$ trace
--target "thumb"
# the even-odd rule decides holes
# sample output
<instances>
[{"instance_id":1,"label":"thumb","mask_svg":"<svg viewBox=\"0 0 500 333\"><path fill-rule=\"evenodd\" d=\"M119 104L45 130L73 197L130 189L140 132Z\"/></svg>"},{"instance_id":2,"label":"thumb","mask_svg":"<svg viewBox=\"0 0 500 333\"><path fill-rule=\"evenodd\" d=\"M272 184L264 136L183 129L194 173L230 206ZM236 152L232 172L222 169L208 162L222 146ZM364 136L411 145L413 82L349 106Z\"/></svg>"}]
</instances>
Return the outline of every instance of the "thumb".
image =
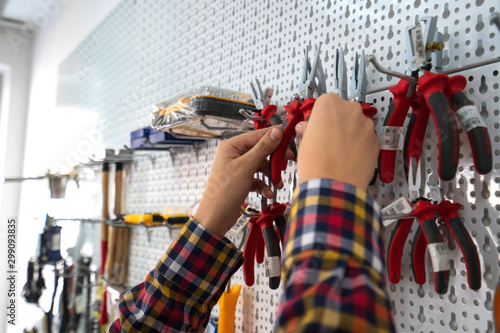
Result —
<instances>
[{"instance_id":1,"label":"thumb","mask_svg":"<svg viewBox=\"0 0 500 333\"><path fill-rule=\"evenodd\" d=\"M266 158L275 151L282 139L283 133L279 128L274 128L265 134L255 145L255 146L242 156L246 160L244 164L247 165L251 172L255 172Z\"/></svg>"}]
</instances>

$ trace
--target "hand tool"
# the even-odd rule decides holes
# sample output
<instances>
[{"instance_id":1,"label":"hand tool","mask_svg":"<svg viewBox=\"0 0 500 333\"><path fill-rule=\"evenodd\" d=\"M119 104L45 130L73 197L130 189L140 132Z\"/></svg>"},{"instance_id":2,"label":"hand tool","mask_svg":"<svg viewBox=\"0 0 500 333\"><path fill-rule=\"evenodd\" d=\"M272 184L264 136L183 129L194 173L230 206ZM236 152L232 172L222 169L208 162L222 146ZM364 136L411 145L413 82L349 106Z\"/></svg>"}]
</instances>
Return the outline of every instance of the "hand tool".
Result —
<instances>
[{"instance_id":1,"label":"hand tool","mask_svg":"<svg viewBox=\"0 0 500 333\"><path fill-rule=\"evenodd\" d=\"M446 95L450 102L467 134L473 155L474 164L477 172L481 174L486 174L492 171L492 152L490 139L487 127L474 104L466 95L463 91L466 85L467 81L465 77L461 75L456 75L449 78L445 90Z\"/></svg>"},{"instance_id":2,"label":"hand tool","mask_svg":"<svg viewBox=\"0 0 500 333\"><path fill-rule=\"evenodd\" d=\"M269 276L269 285L271 289L278 289L281 280L280 276L281 272L280 268L281 254L278 238L274 229L274 222L277 216L268 209L260 211L256 222L260 226L264 240L267 252L267 258L264 259L267 261L266 270L266 275Z\"/></svg>"},{"instance_id":3,"label":"hand tool","mask_svg":"<svg viewBox=\"0 0 500 333\"><path fill-rule=\"evenodd\" d=\"M219 300L219 311L218 332L231 333L235 333L235 312L238 299L242 286L236 284L232 285L229 292L225 291Z\"/></svg>"},{"instance_id":4,"label":"hand tool","mask_svg":"<svg viewBox=\"0 0 500 333\"><path fill-rule=\"evenodd\" d=\"M453 203L447 200L444 200L444 196L440 180L436 177L431 176L428 181L431 195L431 200L438 203L438 213L450 231L455 241L458 245L464 258L467 271L467 278L469 287L474 290L480 289L481 285L481 269L479 257L477 249L470 235L464 225L458 213L462 206L460 203Z\"/></svg>"},{"instance_id":5,"label":"hand tool","mask_svg":"<svg viewBox=\"0 0 500 333\"><path fill-rule=\"evenodd\" d=\"M252 93L252 97L254 102L257 109L260 110L260 115L269 122L273 126L281 125L284 123L281 119L277 114L277 106L270 103L274 90L270 88L266 88L264 93L262 89L259 80L255 78L255 84L250 82ZM297 156L297 151L296 146L294 140L290 140L289 147L294 154L294 156ZM254 120L254 126L258 129L263 128L262 124L256 124ZM259 115L257 112L253 115L255 116Z\"/></svg>"},{"instance_id":6,"label":"hand tool","mask_svg":"<svg viewBox=\"0 0 500 333\"><path fill-rule=\"evenodd\" d=\"M243 269L245 282L248 286L252 286L255 280L254 273L254 268L255 264L254 261L260 264L264 263L264 255L265 245L263 236L260 227L257 223L257 216L253 217L249 220L249 235L245 245L244 252L245 261L243 265Z\"/></svg>"},{"instance_id":7,"label":"hand tool","mask_svg":"<svg viewBox=\"0 0 500 333\"><path fill-rule=\"evenodd\" d=\"M387 183L391 182L394 178L395 159L398 148L399 129L403 126L409 108L416 99L420 98L415 94L417 83L419 95L424 100L432 116L438 137L439 159L439 166L438 170L440 178L444 180L450 180L454 178L458 165L459 143L457 126L455 116L444 92L449 78L444 74L436 74L429 71L433 68L438 71L442 65L443 35L436 30L437 17L424 17L425 35L419 22L407 28L407 55L409 68L412 73L410 77L401 74L396 75L411 83L400 82L389 90L395 95L389 108L389 112L384 121L382 147L379 161L381 180ZM370 56L369 60L373 63L378 70L386 73L390 73L378 65L374 57ZM419 79L418 71L426 71ZM432 52L436 53L431 57Z\"/></svg>"},{"instance_id":8,"label":"hand tool","mask_svg":"<svg viewBox=\"0 0 500 333\"><path fill-rule=\"evenodd\" d=\"M108 246L108 225L106 220L109 220L109 158L114 154L114 150L106 150L106 154L103 161L101 178L102 188L102 194L103 198L102 203L102 218L103 222L101 224L101 248L100 271L98 279L97 296L95 297L101 300L101 308L99 322L100 325L104 325L108 323L107 310L107 303L104 279Z\"/></svg>"},{"instance_id":9,"label":"hand tool","mask_svg":"<svg viewBox=\"0 0 500 333\"><path fill-rule=\"evenodd\" d=\"M418 198L413 202L414 212L419 224L414 240L411 254L415 279L418 284L425 284L425 251L426 247L429 252L434 273L434 283L435 291L440 294L445 294L448 288L450 268L449 258L443 238L436 224L435 216L438 211L438 206L433 204L427 199L423 197L425 187L423 162L422 158L417 164L416 159L412 158L409 167L409 186L410 196Z\"/></svg>"},{"instance_id":10,"label":"hand tool","mask_svg":"<svg viewBox=\"0 0 500 333\"><path fill-rule=\"evenodd\" d=\"M319 55L321 44L316 48L312 66L308 57L308 48L305 49L305 58L303 67L301 80L299 83L299 92L296 97L289 104L284 106L287 116L281 127L283 134L282 140L277 148L270 158L270 171L271 179L274 184L278 184L281 180L281 171L286 169L286 161L284 158L287 148L291 140L295 139L295 126L301 121L309 119L316 98L322 94L326 93L326 82L324 73Z\"/></svg>"},{"instance_id":11,"label":"hand tool","mask_svg":"<svg viewBox=\"0 0 500 333\"><path fill-rule=\"evenodd\" d=\"M500 14L496 12L491 15L491 22L495 24L499 31L500 29Z\"/></svg>"},{"instance_id":12,"label":"hand tool","mask_svg":"<svg viewBox=\"0 0 500 333\"><path fill-rule=\"evenodd\" d=\"M353 73L351 80L351 84L349 100L360 103L362 107L363 112L365 116L371 119L374 117L377 112L376 108L366 103L366 96L367 80L366 76L365 53L363 49L360 57L358 52L356 52Z\"/></svg>"}]
</instances>

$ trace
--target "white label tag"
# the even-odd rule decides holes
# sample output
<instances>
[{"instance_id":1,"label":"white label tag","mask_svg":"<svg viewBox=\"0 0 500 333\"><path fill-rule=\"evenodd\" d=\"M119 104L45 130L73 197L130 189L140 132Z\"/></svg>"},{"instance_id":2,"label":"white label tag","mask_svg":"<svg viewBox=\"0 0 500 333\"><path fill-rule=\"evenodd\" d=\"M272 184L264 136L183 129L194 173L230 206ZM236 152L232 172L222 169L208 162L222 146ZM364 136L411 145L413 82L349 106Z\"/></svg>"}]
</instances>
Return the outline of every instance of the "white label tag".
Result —
<instances>
[{"instance_id":1,"label":"white label tag","mask_svg":"<svg viewBox=\"0 0 500 333\"><path fill-rule=\"evenodd\" d=\"M477 127L487 127L484 121L480 115L477 109L474 105L466 105L457 110L457 115L464 129L468 132L473 129Z\"/></svg>"},{"instance_id":2,"label":"white label tag","mask_svg":"<svg viewBox=\"0 0 500 333\"><path fill-rule=\"evenodd\" d=\"M386 150L396 150L401 151L404 144L403 129L402 127L384 126L382 130L381 149Z\"/></svg>"},{"instance_id":3,"label":"white label tag","mask_svg":"<svg viewBox=\"0 0 500 333\"><path fill-rule=\"evenodd\" d=\"M438 272L450 270L450 264L448 254L446 248L445 242L438 242L440 243L427 244L427 248L429 252L433 269L434 272Z\"/></svg>"},{"instance_id":4,"label":"white label tag","mask_svg":"<svg viewBox=\"0 0 500 333\"><path fill-rule=\"evenodd\" d=\"M382 209L382 215L387 215L404 214L411 213L412 211L412 207L404 197L401 197L392 203ZM393 219L389 220L383 220L382 222L385 227L397 221L397 219Z\"/></svg>"},{"instance_id":5,"label":"white label tag","mask_svg":"<svg viewBox=\"0 0 500 333\"><path fill-rule=\"evenodd\" d=\"M242 214L239 218L235 224L230 230L230 232L236 235L238 235L243 229L247 224L250 219L250 217L248 217Z\"/></svg>"},{"instance_id":6,"label":"white label tag","mask_svg":"<svg viewBox=\"0 0 500 333\"><path fill-rule=\"evenodd\" d=\"M280 259L278 255L273 257L266 257L265 260L265 276L268 277L279 277L281 273L280 263Z\"/></svg>"},{"instance_id":7,"label":"white label tag","mask_svg":"<svg viewBox=\"0 0 500 333\"><path fill-rule=\"evenodd\" d=\"M422 27L418 26L410 30L412 45L413 43L414 57L413 64L418 65L426 61L425 50L426 47L424 43L423 36Z\"/></svg>"}]
</instances>

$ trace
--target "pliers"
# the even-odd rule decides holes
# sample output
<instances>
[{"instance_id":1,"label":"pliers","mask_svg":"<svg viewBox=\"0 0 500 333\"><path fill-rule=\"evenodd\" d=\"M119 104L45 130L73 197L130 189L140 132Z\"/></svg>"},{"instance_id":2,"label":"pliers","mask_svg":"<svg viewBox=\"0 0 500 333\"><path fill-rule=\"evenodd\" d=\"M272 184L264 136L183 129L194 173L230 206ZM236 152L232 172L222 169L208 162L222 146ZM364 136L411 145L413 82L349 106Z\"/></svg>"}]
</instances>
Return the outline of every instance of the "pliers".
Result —
<instances>
[{"instance_id":1,"label":"pliers","mask_svg":"<svg viewBox=\"0 0 500 333\"><path fill-rule=\"evenodd\" d=\"M413 206L413 213L416 217L419 223L413 243L411 255L412 259L414 276L417 283L421 284L425 284L425 250L427 249L429 252L433 269L434 283L435 292L442 294L447 292L449 282L450 266L449 258L443 238L436 223L436 215L439 211L439 207L426 198L422 198L425 187L424 175L422 166L423 160L420 160L417 164L416 159L412 158L409 167L409 191L413 197L417 196L417 199L412 202ZM416 173L414 171L416 165Z\"/></svg>"},{"instance_id":2,"label":"pliers","mask_svg":"<svg viewBox=\"0 0 500 333\"><path fill-rule=\"evenodd\" d=\"M421 284L425 283L425 250L428 248L434 272L434 284L436 292L440 294L446 293L448 288L450 267L449 258L443 238L435 221L439 207L423 197L425 186L422 164L422 160L418 162L414 157L410 161L408 182L409 184L409 196L413 209L413 215L417 218L419 225L414 240L411 252L413 272L417 283ZM389 280L393 283L399 283L401 272L401 261L404 245L409 234L413 223L413 218L399 220L390 238L388 249L388 264Z\"/></svg>"},{"instance_id":3,"label":"pliers","mask_svg":"<svg viewBox=\"0 0 500 333\"><path fill-rule=\"evenodd\" d=\"M305 49L305 59L303 67L302 76L299 86L299 92L296 97L288 105L283 106L287 113L286 119L280 128L283 132L283 136L282 140L277 148L271 156L270 161L270 171L271 179L274 184L278 184L281 180L281 171L286 170L286 161L284 158L288 145L295 138L295 126L301 121L308 120L317 97L326 92L326 84L324 72L321 64L321 60L319 56L321 44L315 48L315 52L312 65L308 57L308 48Z\"/></svg>"},{"instance_id":4,"label":"pliers","mask_svg":"<svg viewBox=\"0 0 500 333\"><path fill-rule=\"evenodd\" d=\"M460 203L453 203L448 200L444 200L444 197L440 180L436 177L431 176L428 182L432 200L438 204L438 214L443 220L460 249L464 258L467 271L467 278L469 287L474 290L480 289L481 285L481 270L479 256L477 249L470 235L464 225L458 213L462 206Z\"/></svg>"},{"instance_id":5,"label":"pliers","mask_svg":"<svg viewBox=\"0 0 500 333\"><path fill-rule=\"evenodd\" d=\"M437 17L426 17L422 19L425 23L425 37L419 22L407 28L407 53L409 68L412 74L410 78L411 82L400 81L396 86L389 90L395 95L389 108L389 112L385 119L383 127L384 135L379 164L381 181L388 183L393 181L397 146L397 142L390 142L393 138L397 137L396 132L402 127L410 106L414 107L412 103L421 96L424 100L433 118L438 138L439 156L439 167L438 171L440 178L446 181L453 179L458 166L459 146L457 123L451 106L445 93L445 89L448 82L448 76L444 74L436 74L429 71L431 68L440 69L442 60L443 35L436 30ZM426 71L420 78L419 71ZM415 94L417 83L419 95ZM436 53L431 59L431 51Z\"/></svg>"}]
</instances>

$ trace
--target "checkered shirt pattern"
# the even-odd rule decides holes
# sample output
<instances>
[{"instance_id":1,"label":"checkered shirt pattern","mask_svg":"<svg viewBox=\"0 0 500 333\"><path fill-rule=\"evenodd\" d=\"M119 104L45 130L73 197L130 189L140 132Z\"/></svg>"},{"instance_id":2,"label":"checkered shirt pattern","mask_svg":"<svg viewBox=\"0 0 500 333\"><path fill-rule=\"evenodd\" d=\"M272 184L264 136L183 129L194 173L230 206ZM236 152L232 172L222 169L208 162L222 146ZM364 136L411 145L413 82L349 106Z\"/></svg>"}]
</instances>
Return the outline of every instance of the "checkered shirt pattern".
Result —
<instances>
[{"instance_id":1,"label":"checkered shirt pattern","mask_svg":"<svg viewBox=\"0 0 500 333\"><path fill-rule=\"evenodd\" d=\"M283 260L282 275L285 285L285 291L277 312L278 316L275 322L275 332L395 332L384 278L385 266L385 259L379 208L367 193L351 185L327 179L317 179L303 183L295 192L290 221L285 239L285 252Z\"/></svg>"},{"instance_id":2,"label":"checkered shirt pattern","mask_svg":"<svg viewBox=\"0 0 500 333\"><path fill-rule=\"evenodd\" d=\"M210 318L211 309L217 304L231 275L241 266L244 260L242 252L228 240L219 238L208 231L195 220L191 220L185 226L178 237L159 261L154 269L147 276L145 281L131 289L120 299L119 306L120 317L109 327L109 332L203 332Z\"/></svg>"},{"instance_id":3,"label":"checkered shirt pattern","mask_svg":"<svg viewBox=\"0 0 500 333\"><path fill-rule=\"evenodd\" d=\"M282 274L285 284L285 290L275 323L275 332L395 332L384 280L385 265L379 208L367 194L351 185L325 179L319 179L303 183L295 194L291 218L286 235ZM148 275L145 281L132 289L122 297L119 308L120 318L111 325L109 332L202 332L206 326L211 310L220 297L229 278L243 263L242 253L226 239L220 239L192 220L186 226L154 269Z\"/></svg>"}]
</instances>

